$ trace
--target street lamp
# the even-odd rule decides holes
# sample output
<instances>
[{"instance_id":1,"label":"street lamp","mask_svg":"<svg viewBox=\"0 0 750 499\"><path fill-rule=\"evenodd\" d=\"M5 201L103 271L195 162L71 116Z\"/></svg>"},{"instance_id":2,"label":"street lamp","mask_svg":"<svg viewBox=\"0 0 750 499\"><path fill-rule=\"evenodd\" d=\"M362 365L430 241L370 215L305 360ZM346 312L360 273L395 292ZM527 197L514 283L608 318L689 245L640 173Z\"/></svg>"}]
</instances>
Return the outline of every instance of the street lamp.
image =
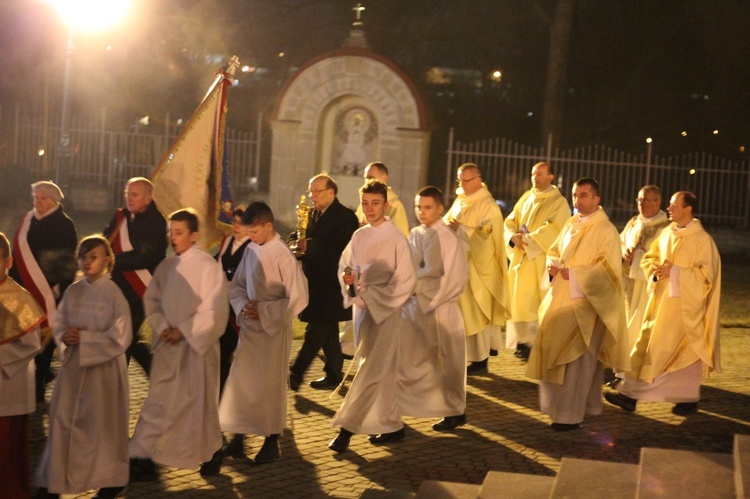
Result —
<instances>
[{"instance_id":1,"label":"street lamp","mask_svg":"<svg viewBox=\"0 0 750 499\"><path fill-rule=\"evenodd\" d=\"M68 127L70 76L72 69L72 61L75 50L74 32L78 30L88 32L96 32L105 30L113 26L122 20L130 9L131 0L111 0L107 1L95 0L47 0L47 3L54 7L65 22L68 28L66 50L61 117L60 138L56 152L55 182L60 186L63 160L69 156L70 150L70 137Z\"/></svg>"}]
</instances>

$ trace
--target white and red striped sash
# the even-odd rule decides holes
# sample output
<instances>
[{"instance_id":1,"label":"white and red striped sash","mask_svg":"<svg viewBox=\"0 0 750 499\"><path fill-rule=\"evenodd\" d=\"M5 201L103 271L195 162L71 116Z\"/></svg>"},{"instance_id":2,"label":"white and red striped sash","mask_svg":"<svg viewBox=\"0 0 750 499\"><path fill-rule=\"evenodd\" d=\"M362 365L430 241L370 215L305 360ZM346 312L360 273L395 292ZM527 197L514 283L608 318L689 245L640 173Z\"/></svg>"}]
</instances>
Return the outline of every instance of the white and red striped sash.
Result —
<instances>
[{"instance_id":1,"label":"white and red striped sash","mask_svg":"<svg viewBox=\"0 0 750 499\"><path fill-rule=\"evenodd\" d=\"M14 237L14 246L17 250L15 256L15 263L23 284L26 289L34 298L47 315L47 320L41 323L42 328L49 327L54 329L56 313L56 302L53 292L41 270L28 244L27 237L33 215L33 210L27 213Z\"/></svg>"},{"instance_id":2,"label":"white and red striped sash","mask_svg":"<svg viewBox=\"0 0 750 499\"><path fill-rule=\"evenodd\" d=\"M118 209L116 216L116 227L111 236L110 243L115 254L134 250L129 238L129 234L126 219L122 209ZM132 271L123 271L123 275L135 292L142 298L152 278L151 273L145 269L140 269Z\"/></svg>"}]
</instances>

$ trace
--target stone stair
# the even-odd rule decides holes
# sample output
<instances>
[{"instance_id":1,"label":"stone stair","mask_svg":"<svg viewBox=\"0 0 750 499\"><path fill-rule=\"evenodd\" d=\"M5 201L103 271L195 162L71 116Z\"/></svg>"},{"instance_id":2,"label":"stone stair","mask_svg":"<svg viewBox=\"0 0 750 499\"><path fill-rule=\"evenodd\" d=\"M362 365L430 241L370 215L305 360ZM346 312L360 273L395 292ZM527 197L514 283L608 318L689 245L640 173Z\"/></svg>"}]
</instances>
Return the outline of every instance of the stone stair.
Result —
<instances>
[{"instance_id":1,"label":"stone stair","mask_svg":"<svg viewBox=\"0 0 750 499\"><path fill-rule=\"evenodd\" d=\"M735 435L733 455L650 448L642 448L639 465L569 458L563 458L557 477L520 474L495 471L489 472L481 485L474 485L435 481L424 481L414 497L427 499L520 498L528 499L545 498L604 498L611 499L624 498L643 499L671 497L708 498L714 499L750 497L750 435Z\"/></svg>"}]
</instances>

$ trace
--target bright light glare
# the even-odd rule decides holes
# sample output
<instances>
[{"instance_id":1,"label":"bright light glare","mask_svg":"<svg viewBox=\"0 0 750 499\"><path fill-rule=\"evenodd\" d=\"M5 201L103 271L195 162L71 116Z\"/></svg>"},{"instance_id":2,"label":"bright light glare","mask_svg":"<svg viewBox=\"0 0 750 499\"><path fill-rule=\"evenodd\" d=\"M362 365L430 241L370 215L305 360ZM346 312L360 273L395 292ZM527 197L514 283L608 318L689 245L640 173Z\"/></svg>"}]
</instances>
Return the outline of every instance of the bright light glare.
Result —
<instances>
[{"instance_id":1,"label":"bright light glare","mask_svg":"<svg viewBox=\"0 0 750 499\"><path fill-rule=\"evenodd\" d=\"M697 171L693 168L694 169L690 169L689 172L690 175L694 175L696 172Z\"/></svg>"},{"instance_id":2,"label":"bright light glare","mask_svg":"<svg viewBox=\"0 0 750 499\"><path fill-rule=\"evenodd\" d=\"M44 155L45 154L45 150L42 148L41 147L38 151L38 156L40 156L40 157Z\"/></svg>"},{"instance_id":3,"label":"bright light glare","mask_svg":"<svg viewBox=\"0 0 750 499\"><path fill-rule=\"evenodd\" d=\"M652 138L648 137L647 139L646 137L646 143L651 144L652 142Z\"/></svg>"},{"instance_id":4,"label":"bright light glare","mask_svg":"<svg viewBox=\"0 0 750 499\"><path fill-rule=\"evenodd\" d=\"M77 30L92 32L103 31L110 28L124 19L131 7L132 0L47 0L47 2L55 8L68 25Z\"/></svg>"}]
</instances>

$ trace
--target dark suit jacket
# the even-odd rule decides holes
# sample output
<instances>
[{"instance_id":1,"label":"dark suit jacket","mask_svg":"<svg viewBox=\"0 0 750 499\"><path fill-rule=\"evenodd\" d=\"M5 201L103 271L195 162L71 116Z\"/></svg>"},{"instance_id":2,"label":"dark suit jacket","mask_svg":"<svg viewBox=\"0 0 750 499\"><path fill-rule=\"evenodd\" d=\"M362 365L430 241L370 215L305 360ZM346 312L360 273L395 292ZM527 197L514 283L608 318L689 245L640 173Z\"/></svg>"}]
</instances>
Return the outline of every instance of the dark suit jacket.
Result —
<instances>
[{"instance_id":1,"label":"dark suit jacket","mask_svg":"<svg viewBox=\"0 0 750 499\"><path fill-rule=\"evenodd\" d=\"M241 245L233 255L231 249L234 242L234 236L231 236L227 249L220 259L218 257L218 251L215 257L221 264L226 276L230 282L233 278L234 274L240 263L247 245L251 242L249 238Z\"/></svg>"},{"instance_id":2,"label":"dark suit jacket","mask_svg":"<svg viewBox=\"0 0 750 499\"><path fill-rule=\"evenodd\" d=\"M353 233L359 226L357 218L353 211L344 206L336 198L315 224L310 221L307 230L307 251L301 258L303 270L308 280L309 304L300 314L300 320L307 322L322 322L351 320L351 308L344 309L341 288L338 278L338 262Z\"/></svg>"},{"instance_id":3,"label":"dark suit jacket","mask_svg":"<svg viewBox=\"0 0 750 499\"><path fill-rule=\"evenodd\" d=\"M161 261L165 258L168 245L166 220L157 208L156 203L152 201L145 211L137 214L131 220L130 213L126 208L121 208L127 221L129 238L134 250L115 254L115 265L111 275L112 281L116 283L123 293L132 308L136 306L142 308L141 299L133 289L123 274L123 271L131 271L145 269L152 273ZM109 238L117 228L117 217L115 216L103 233L105 237ZM136 328L140 325L132 324Z\"/></svg>"},{"instance_id":4,"label":"dark suit jacket","mask_svg":"<svg viewBox=\"0 0 750 499\"><path fill-rule=\"evenodd\" d=\"M74 279L78 268L75 255L78 242L75 224L65 213L61 204L56 211L39 220L32 216L27 236L27 242L31 252L38 264L42 273L51 287L60 285L60 297L56 300L59 302L64 292ZM13 265L9 273L10 277L23 286L28 286L30 283L24 283L16 266L17 258L14 257ZM13 256L15 257L19 248L13 248Z\"/></svg>"}]
</instances>

